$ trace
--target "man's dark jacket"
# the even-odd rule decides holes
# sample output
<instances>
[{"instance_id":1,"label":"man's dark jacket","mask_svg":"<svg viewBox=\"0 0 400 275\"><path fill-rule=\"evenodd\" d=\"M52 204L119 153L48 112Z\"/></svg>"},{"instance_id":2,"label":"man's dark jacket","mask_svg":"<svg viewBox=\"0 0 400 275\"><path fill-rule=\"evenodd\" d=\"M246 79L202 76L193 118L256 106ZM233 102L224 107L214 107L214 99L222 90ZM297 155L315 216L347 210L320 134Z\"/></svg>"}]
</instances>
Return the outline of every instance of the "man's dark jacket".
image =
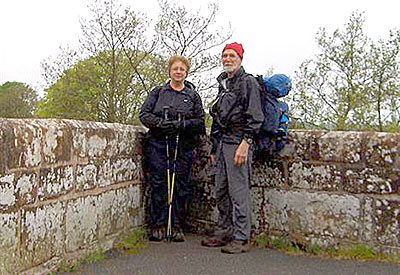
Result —
<instances>
[{"instance_id":1,"label":"man's dark jacket","mask_svg":"<svg viewBox=\"0 0 400 275\"><path fill-rule=\"evenodd\" d=\"M213 143L213 147L211 153L215 153L220 140L228 143L239 144L243 138L253 138L258 133L264 119L264 115L262 111L260 96L261 88L256 80L252 75L248 74L242 68L236 72L233 78L228 78L228 74L224 72L218 76L219 90L216 100L210 111L213 118L213 122L211 130L211 136Z\"/></svg>"}]
</instances>

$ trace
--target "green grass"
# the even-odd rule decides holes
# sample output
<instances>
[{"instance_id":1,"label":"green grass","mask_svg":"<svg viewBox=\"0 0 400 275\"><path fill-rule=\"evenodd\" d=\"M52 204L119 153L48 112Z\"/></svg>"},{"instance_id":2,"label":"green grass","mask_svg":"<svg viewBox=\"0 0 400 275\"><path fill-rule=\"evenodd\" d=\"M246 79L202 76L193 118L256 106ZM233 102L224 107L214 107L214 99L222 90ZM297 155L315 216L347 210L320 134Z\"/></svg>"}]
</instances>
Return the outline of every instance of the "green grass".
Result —
<instances>
[{"instance_id":1,"label":"green grass","mask_svg":"<svg viewBox=\"0 0 400 275\"><path fill-rule=\"evenodd\" d=\"M98 252L100 253L93 254L87 257L84 261L86 263L92 263L97 262L106 258L106 254L105 256L104 252Z\"/></svg>"},{"instance_id":2,"label":"green grass","mask_svg":"<svg viewBox=\"0 0 400 275\"><path fill-rule=\"evenodd\" d=\"M396 263L400 264L400 256L390 255L385 255L381 253L376 252L373 248L363 244L358 243L353 246L343 246L336 249L332 247L326 248L322 248L316 244L299 244L295 242L291 242L287 237L280 237L272 238L264 234L257 236L254 242L257 247L264 248L270 248L288 252L291 253L297 253L313 255L321 257L329 257L346 259L367 260L383 261L387 262Z\"/></svg>"},{"instance_id":3,"label":"green grass","mask_svg":"<svg viewBox=\"0 0 400 275\"><path fill-rule=\"evenodd\" d=\"M93 263L102 260L106 258L106 256L102 250L98 251L89 255L84 259L82 261L74 260L72 262L62 261L59 268L58 267L58 271L65 272L76 272L80 268L82 264L89 263Z\"/></svg>"},{"instance_id":4,"label":"green grass","mask_svg":"<svg viewBox=\"0 0 400 275\"><path fill-rule=\"evenodd\" d=\"M373 249L362 244L356 243L358 244L354 247L348 248L346 247L340 247L337 253L339 257L340 256L347 258L356 259L374 259L378 257L378 253L376 253Z\"/></svg>"},{"instance_id":5,"label":"green grass","mask_svg":"<svg viewBox=\"0 0 400 275\"><path fill-rule=\"evenodd\" d=\"M305 251L308 253L315 255L319 255L321 253L321 249L319 245L315 244L309 244L305 246Z\"/></svg>"},{"instance_id":6,"label":"green grass","mask_svg":"<svg viewBox=\"0 0 400 275\"><path fill-rule=\"evenodd\" d=\"M142 230L135 230L133 234L116 245L114 249L123 251L128 254L137 254L139 250L144 248L146 245L146 231ZM106 259L107 257L103 249L89 255L84 259L80 261L76 260L72 261L73 262L62 261L58 270L62 272L76 272L83 264L88 263L92 263Z\"/></svg>"},{"instance_id":7,"label":"green grass","mask_svg":"<svg viewBox=\"0 0 400 275\"><path fill-rule=\"evenodd\" d=\"M128 238L124 240L116 246L117 249L125 251L128 254L136 254L142 249L146 247L146 231L142 230L137 230Z\"/></svg>"},{"instance_id":8,"label":"green grass","mask_svg":"<svg viewBox=\"0 0 400 275\"><path fill-rule=\"evenodd\" d=\"M283 249L284 250L288 249L289 245L287 238L283 237L271 238L266 235L259 235L255 240L255 242L256 246L264 248L273 248L281 250Z\"/></svg>"},{"instance_id":9,"label":"green grass","mask_svg":"<svg viewBox=\"0 0 400 275\"><path fill-rule=\"evenodd\" d=\"M80 266L82 264L80 263L67 263L66 261L62 261L60 265L60 266L57 271L64 272L76 272ZM55 274L55 272L50 273L53 274Z\"/></svg>"},{"instance_id":10,"label":"green grass","mask_svg":"<svg viewBox=\"0 0 400 275\"><path fill-rule=\"evenodd\" d=\"M256 237L258 238L255 239L255 243L257 247L263 247L261 248L271 247L272 241L267 235L263 234Z\"/></svg>"}]
</instances>

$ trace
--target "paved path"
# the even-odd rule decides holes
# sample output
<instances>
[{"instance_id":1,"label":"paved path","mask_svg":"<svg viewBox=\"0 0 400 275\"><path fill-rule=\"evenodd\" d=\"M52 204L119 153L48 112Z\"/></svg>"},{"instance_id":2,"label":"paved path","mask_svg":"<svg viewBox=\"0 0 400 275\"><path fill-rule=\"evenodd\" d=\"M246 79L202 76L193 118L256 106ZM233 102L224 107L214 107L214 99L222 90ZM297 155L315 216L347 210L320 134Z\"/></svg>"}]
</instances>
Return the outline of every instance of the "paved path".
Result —
<instances>
[{"instance_id":1,"label":"paved path","mask_svg":"<svg viewBox=\"0 0 400 275\"><path fill-rule=\"evenodd\" d=\"M200 236L186 236L186 241L182 243L160 243L150 242L146 248L140 251L137 255L115 254L106 259L96 263L83 265L76 274L94 274L98 275L113 274L123 275L127 274L150 275L207 275L216 274L220 275L231 274L244 274L287 275L291 274L302 275L326 275L335 274L346 275L365 274L370 275L387 274L400 275L400 265L374 262L358 262L347 260L339 260L313 257L307 256L289 255L283 252L267 249L252 248L248 253L232 255L221 253L219 248L208 248L200 246ZM72 274L59 272L58 274Z\"/></svg>"}]
</instances>

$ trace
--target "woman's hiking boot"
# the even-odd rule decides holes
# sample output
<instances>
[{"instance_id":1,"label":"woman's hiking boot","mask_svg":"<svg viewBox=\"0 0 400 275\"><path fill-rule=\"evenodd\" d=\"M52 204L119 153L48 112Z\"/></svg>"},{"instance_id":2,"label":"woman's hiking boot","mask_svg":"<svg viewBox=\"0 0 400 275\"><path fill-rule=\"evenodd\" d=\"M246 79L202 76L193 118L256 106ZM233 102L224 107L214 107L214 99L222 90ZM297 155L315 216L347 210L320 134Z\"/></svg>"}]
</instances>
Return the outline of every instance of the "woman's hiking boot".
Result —
<instances>
[{"instance_id":1,"label":"woman's hiking boot","mask_svg":"<svg viewBox=\"0 0 400 275\"><path fill-rule=\"evenodd\" d=\"M178 228L174 230L173 229L173 234L172 241L177 242L184 242L185 240L185 238L183 230L179 228Z\"/></svg>"},{"instance_id":2,"label":"woman's hiking boot","mask_svg":"<svg viewBox=\"0 0 400 275\"><path fill-rule=\"evenodd\" d=\"M151 229L150 232L149 240L152 241L159 242L163 240L164 240L165 236L165 229L162 227L156 227L158 228Z\"/></svg>"}]
</instances>

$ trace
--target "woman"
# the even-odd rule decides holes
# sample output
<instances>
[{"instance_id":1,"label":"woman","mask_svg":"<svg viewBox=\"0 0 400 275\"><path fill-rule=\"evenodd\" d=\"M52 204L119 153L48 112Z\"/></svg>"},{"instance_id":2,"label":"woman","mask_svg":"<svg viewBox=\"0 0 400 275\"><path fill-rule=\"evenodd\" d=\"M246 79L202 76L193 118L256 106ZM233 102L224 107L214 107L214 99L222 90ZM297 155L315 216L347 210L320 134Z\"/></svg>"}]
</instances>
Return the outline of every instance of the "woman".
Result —
<instances>
[{"instance_id":1,"label":"woman","mask_svg":"<svg viewBox=\"0 0 400 275\"><path fill-rule=\"evenodd\" d=\"M183 229L189 202L191 201L192 191L191 173L193 148L198 144L200 134L205 133L205 117L201 99L195 89L194 85L185 80L188 75L190 67L189 61L181 56L174 56L169 59L168 69L170 80L165 84L156 88L150 93L141 107L140 120L149 130L147 136L146 154L149 161L150 183L151 187L150 232L150 240L160 241L167 237L174 241L184 241ZM172 203L168 205L168 198L172 192Z\"/></svg>"}]
</instances>

